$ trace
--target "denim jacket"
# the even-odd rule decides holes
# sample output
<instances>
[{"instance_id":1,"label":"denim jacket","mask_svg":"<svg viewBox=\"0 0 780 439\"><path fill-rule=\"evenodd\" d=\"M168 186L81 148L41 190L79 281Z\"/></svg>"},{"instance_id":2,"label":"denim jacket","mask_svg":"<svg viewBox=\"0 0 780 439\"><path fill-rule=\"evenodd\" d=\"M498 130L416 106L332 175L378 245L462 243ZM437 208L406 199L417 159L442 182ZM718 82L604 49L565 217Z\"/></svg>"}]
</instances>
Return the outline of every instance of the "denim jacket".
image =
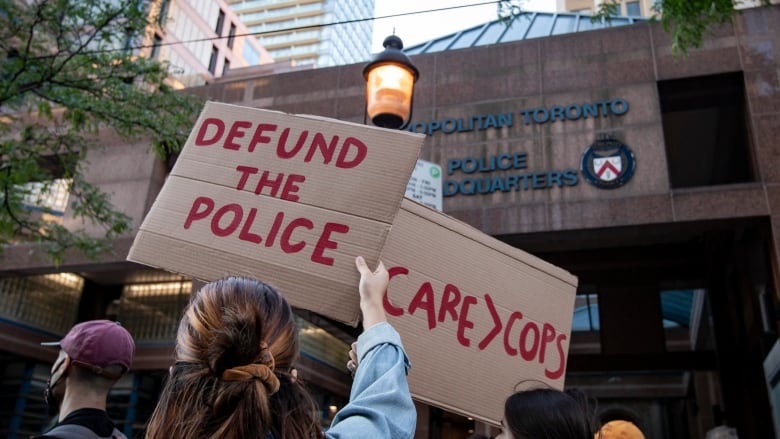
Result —
<instances>
[{"instance_id":1,"label":"denim jacket","mask_svg":"<svg viewBox=\"0 0 780 439\"><path fill-rule=\"evenodd\" d=\"M325 436L330 439L374 438L381 439L405 439L414 437L416 422L416 411L410 393L406 377L407 372L411 365L401 343L400 336L389 323L383 322L370 327L359 336L357 352L359 365L354 378L349 401L336 415Z\"/></svg>"}]
</instances>

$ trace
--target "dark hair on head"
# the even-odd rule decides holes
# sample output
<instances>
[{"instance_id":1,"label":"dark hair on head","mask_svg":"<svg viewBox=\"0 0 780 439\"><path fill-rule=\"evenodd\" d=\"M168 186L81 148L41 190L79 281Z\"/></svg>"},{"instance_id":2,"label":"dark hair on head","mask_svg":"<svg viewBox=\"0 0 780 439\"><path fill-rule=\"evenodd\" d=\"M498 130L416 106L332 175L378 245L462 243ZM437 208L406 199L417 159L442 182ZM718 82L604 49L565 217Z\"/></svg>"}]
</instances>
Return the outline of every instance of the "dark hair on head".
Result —
<instances>
[{"instance_id":1,"label":"dark hair on head","mask_svg":"<svg viewBox=\"0 0 780 439\"><path fill-rule=\"evenodd\" d=\"M255 279L240 277L228 277L207 284L194 295L181 320L177 335L174 366L149 423L146 438L231 439L254 438L265 439L271 432L276 439L308 439L322 435L316 406L300 380L291 380L290 372L299 356L298 333L291 307L273 287Z\"/></svg>"},{"instance_id":2,"label":"dark hair on head","mask_svg":"<svg viewBox=\"0 0 780 439\"><path fill-rule=\"evenodd\" d=\"M550 388L540 388L530 390L518 391L506 399L504 413L504 424L515 439L593 439L594 435L597 430L587 397L581 392L576 390L562 391Z\"/></svg>"},{"instance_id":3,"label":"dark hair on head","mask_svg":"<svg viewBox=\"0 0 780 439\"><path fill-rule=\"evenodd\" d=\"M640 427L640 416L628 407L618 406L606 408L600 411L598 418L601 425L603 425L611 421L618 420L624 420L632 423Z\"/></svg>"}]
</instances>

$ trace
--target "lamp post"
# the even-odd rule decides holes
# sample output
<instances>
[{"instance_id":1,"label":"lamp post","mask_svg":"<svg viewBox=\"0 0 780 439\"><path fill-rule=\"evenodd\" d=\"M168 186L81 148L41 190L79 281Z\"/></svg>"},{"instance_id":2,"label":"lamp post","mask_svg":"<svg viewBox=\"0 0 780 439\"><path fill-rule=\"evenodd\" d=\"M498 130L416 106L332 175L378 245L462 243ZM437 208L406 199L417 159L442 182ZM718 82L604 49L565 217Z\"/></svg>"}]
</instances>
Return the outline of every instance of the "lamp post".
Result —
<instances>
[{"instance_id":1,"label":"lamp post","mask_svg":"<svg viewBox=\"0 0 780 439\"><path fill-rule=\"evenodd\" d=\"M411 62L408 56L403 52L403 42L399 37L392 35L386 38L383 43L385 50L375 55L365 67L363 73L366 83L366 113L373 124L381 127L395 129L402 129L407 126L411 118L412 104L414 85L419 76L419 71Z\"/></svg>"}]
</instances>

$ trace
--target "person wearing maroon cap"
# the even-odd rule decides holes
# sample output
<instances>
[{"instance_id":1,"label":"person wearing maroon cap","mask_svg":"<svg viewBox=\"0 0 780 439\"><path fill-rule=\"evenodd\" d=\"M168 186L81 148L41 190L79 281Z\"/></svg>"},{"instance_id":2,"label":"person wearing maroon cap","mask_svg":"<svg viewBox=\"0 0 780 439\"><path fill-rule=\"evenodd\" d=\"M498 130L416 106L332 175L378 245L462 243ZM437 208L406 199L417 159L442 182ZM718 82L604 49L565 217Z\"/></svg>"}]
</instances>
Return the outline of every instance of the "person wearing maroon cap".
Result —
<instances>
[{"instance_id":1,"label":"person wearing maroon cap","mask_svg":"<svg viewBox=\"0 0 780 439\"><path fill-rule=\"evenodd\" d=\"M52 413L58 413L58 423L46 433L35 438L59 439L82 438L104 438L127 439L115 426L106 412L106 402L110 388L131 368L135 347L133 339L129 332L118 323L107 320L93 320L76 324L63 339L57 342L41 343L45 346L56 346L60 348L59 354L53 365L44 395L46 403Z\"/></svg>"}]
</instances>

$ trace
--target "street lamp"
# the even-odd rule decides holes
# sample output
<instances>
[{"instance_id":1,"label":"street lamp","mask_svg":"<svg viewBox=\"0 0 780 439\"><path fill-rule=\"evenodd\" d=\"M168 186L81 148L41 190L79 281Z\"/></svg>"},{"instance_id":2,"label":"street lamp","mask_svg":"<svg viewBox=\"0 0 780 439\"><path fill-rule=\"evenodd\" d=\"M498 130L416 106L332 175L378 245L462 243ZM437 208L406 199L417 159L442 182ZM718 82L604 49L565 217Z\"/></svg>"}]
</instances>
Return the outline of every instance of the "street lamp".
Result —
<instances>
[{"instance_id":1,"label":"street lamp","mask_svg":"<svg viewBox=\"0 0 780 439\"><path fill-rule=\"evenodd\" d=\"M419 71L411 62L408 56L402 51L403 43L399 37L392 35L386 38L383 43L385 50L375 55L371 61L365 66L363 73L366 83L366 112L373 124L384 128L403 129L410 122L414 84L419 76Z\"/></svg>"}]
</instances>

